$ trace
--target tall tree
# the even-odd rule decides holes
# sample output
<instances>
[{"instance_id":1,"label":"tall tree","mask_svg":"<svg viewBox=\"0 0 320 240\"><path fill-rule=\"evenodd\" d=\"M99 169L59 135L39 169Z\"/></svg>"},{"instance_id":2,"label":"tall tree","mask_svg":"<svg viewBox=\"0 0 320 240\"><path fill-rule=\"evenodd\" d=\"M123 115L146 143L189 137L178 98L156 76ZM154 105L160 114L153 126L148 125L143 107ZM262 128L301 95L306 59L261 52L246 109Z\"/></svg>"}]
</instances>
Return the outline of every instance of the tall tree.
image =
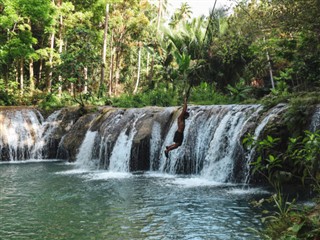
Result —
<instances>
[{"instance_id":1,"label":"tall tree","mask_svg":"<svg viewBox=\"0 0 320 240\"><path fill-rule=\"evenodd\" d=\"M105 17L104 28L103 40L102 57L101 75L99 91L99 97L101 97L103 89L103 85L105 80L105 70L106 64L107 44L108 27L109 13L109 3L106 3Z\"/></svg>"}]
</instances>

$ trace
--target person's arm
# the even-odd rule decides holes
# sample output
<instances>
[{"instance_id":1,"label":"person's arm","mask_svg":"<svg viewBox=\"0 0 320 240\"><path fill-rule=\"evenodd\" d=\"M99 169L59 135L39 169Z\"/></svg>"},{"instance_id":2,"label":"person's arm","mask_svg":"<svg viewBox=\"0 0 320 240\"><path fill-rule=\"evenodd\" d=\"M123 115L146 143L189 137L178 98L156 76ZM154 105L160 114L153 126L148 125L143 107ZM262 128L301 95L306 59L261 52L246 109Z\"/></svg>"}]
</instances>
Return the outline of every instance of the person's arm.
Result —
<instances>
[{"instance_id":1,"label":"person's arm","mask_svg":"<svg viewBox=\"0 0 320 240\"><path fill-rule=\"evenodd\" d=\"M182 121L184 118L184 116L187 111L187 99L185 96L184 101L184 103L182 111L178 118L178 121Z\"/></svg>"},{"instance_id":2,"label":"person's arm","mask_svg":"<svg viewBox=\"0 0 320 240\"><path fill-rule=\"evenodd\" d=\"M182 111L183 115L187 110L187 99L185 96L184 101L184 105Z\"/></svg>"}]
</instances>

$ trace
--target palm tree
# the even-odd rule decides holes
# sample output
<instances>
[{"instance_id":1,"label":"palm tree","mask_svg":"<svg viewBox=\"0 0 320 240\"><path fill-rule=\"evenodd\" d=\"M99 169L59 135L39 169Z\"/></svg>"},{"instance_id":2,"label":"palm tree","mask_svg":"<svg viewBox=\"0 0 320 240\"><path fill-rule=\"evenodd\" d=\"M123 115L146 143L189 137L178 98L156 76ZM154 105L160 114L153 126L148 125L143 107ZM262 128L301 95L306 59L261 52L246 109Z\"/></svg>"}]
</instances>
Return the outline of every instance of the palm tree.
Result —
<instances>
[{"instance_id":1,"label":"palm tree","mask_svg":"<svg viewBox=\"0 0 320 240\"><path fill-rule=\"evenodd\" d=\"M157 23L157 35L158 33L160 28L160 24L163 16L165 12L166 13L167 12L168 0L159 0L158 5Z\"/></svg>"},{"instance_id":2,"label":"palm tree","mask_svg":"<svg viewBox=\"0 0 320 240\"><path fill-rule=\"evenodd\" d=\"M182 20L185 21L191 18L192 13L191 8L188 4L189 3L182 3L180 9L179 8L180 15Z\"/></svg>"},{"instance_id":3,"label":"palm tree","mask_svg":"<svg viewBox=\"0 0 320 240\"><path fill-rule=\"evenodd\" d=\"M176 10L174 14L172 15L171 20L169 24L171 27L175 28L181 24L181 23L185 22L190 19L192 14L191 7L186 3L182 3L180 8Z\"/></svg>"},{"instance_id":4,"label":"palm tree","mask_svg":"<svg viewBox=\"0 0 320 240\"><path fill-rule=\"evenodd\" d=\"M202 56L204 55L203 52L205 51L203 42L205 38L206 26L206 19L203 17L193 19L191 22L183 21L178 29L172 28L166 28L164 42L166 42L167 49L166 66L169 60L174 62L173 66L176 65L175 74L178 80L183 80L184 84L188 83L191 85L195 84L194 80L200 80L198 73L200 69L204 67L205 63ZM174 58L170 58L171 55Z\"/></svg>"}]
</instances>

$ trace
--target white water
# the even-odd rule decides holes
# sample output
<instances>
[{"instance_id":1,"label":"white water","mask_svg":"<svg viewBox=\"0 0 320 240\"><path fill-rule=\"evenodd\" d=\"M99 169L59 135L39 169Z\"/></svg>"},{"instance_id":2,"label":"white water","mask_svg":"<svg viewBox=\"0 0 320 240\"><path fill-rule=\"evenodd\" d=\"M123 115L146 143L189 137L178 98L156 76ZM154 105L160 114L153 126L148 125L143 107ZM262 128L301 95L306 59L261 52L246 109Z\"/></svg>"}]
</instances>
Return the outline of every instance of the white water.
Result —
<instances>
[{"instance_id":1,"label":"white water","mask_svg":"<svg viewBox=\"0 0 320 240\"><path fill-rule=\"evenodd\" d=\"M320 130L320 106L318 106L315 112L312 117L310 127L310 131L315 132L315 131Z\"/></svg>"},{"instance_id":2,"label":"white water","mask_svg":"<svg viewBox=\"0 0 320 240\"><path fill-rule=\"evenodd\" d=\"M210 146L205 159L203 170L200 174L205 178L211 179L218 182L227 182L232 175L233 167L235 161L234 156L238 146L241 135L241 131L245 124L247 117L245 113L249 109L237 106L229 110L227 113L219 123L211 142L210 141Z\"/></svg>"},{"instance_id":3,"label":"white water","mask_svg":"<svg viewBox=\"0 0 320 240\"><path fill-rule=\"evenodd\" d=\"M46 144L48 144L50 138L54 130L58 127L62 120L58 120L58 116L60 115L61 111L62 110L58 110L51 114L39 129L39 134L37 135L41 136L39 140L35 142L35 144L32 150L31 157L31 158L36 159L42 159L47 157L42 153L46 154Z\"/></svg>"},{"instance_id":4,"label":"white water","mask_svg":"<svg viewBox=\"0 0 320 240\"><path fill-rule=\"evenodd\" d=\"M177 117L182 109L170 108L153 112L149 109L115 110L102 117L104 121L87 132L79 149L75 165L80 169L86 169L90 171L99 169L108 170L102 178L108 178L114 173L129 173L134 164L130 166L130 160L139 161L136 156L131 156L132 152L137 152L137 143L143 138L143 144L150 139L150 151L146 151L149 156L143 156L139 151L141 161L150 161L150 170L165 174L177 175L181 173L195 175L201 179L202 183L209 182L210 184L232 182L236 179L242 182L248 182L250 169L250 163L254 154L254 150L244 159L240 140L244 133L251 129L254 133L255 138L258 138L267 124L285 108L277 107L270 111L259 124L258 119L261 106L257 105L228 105L226 106L190 106L190 118L186 121L185 136L182 146L170 152L170 158L166 159L163 152L166 146L172 144L174 134L177 128ZM1 122L0 150L5 144L9 145L10 159L20 160L45 157L41 153L61 122L57 120L60 113L55 111L42 125L36 114L29 110L23 113L21 111L6 113ZM241 164L240 171L244 171L243 176L236 175L235 168ZM27 151L21 151L22 146L27 146ZM145 138L146 134L150 134L150 138ZM150 115L154 118L145 117ZM141 128L144 128L141 135ZM140 136L135 139L135 135Z\"/></svg>"},{"instance_id":5,"label":"white water","mask_svg":"<svg viewBox=\"0 0 320 240\"><path fill-rule=\"evenodd\" d=\"M97 167L97 161L95 161L92 157L93 150L95 142L95 137L96 139L97 132L93 132L89 130L88 130L82 143L80 147L79 152L76 159L76 166L80 168L81 169L96 169Z\"/></svg>"},{"instance_id":6,"label":"white water","mask_svg":"<svg viewBox=\"0 0 320 240\"><path fill-rule=\"evenodd\" d=\"M20 160L29 159L31 150L38 140L41 134L41 120L37 117L41 115L35 110L14 110L10 111L0 111L0 147L1 153L4 146L8 152L7 157L10 159L2 159L8 161L15 161Z\"/></svg>"},{"instance_id":7,"label":"white water","mask_svg":"<svg viewBox=\"0 0 320 240\"><path fill-rule=\"evenodd\" d=\"M135 133L134 129L131 130L129 135L126 134L127 129L124 129L119 135L112 152L110 159L109 171L116 172L129 172L129 162L131 154L132 139Z\"/></svg>"},{"instance_id":8,"label":"white water","mask_svg":"<svg viewBox=\"0 0 320 240\"><path fill-rule=\"evenodd\" d=\"M162 149L158 147L162 145L161 130L161 126L159 122L154 122L153 127L152 125L152 130L150 142L150 168L153 172L154 171L157 169L156 166L156 161L155 161L159 155L161 150Z\"/></svg>"},{"instance_id":9,"label":"white water","mask_svg":"<svg viewBox=\"0 0 320 240\"><path fill-rule=\"evenodd\" d=\"M110 159L110 164L108 170L111 172L129 172L129 168L133 138L137 132L135 126L137 122L143 115L144 114L140 115L138 115L134 117L134 119L133 123L129 125L129 124L123 129L118 137L113 149ZM129 135L128 133L129 130Z\"/></svg>"},{"instance_id":10,"label":"white water","mask_svg":"<svg viewBox=\"0 0 320 240\"><path fill-rule=\"evenodd\" d=\"M231 105L225 106L190 107L191 114L188 120L186 120L185 136L183 144L179 148L174 150L169 153L169 160L160 154L160 172L164 172L174 174L180 171L189 171L193 174L197 174L203 179L215 182L228 182L233 175L234 164L237 151L241 150L240 138L244 129L250 121L254 121L258 117L258 113L262 108L258 105L254 105L250 106ZM177 128L177 123L176 118L174 118L161 149L165 149L165 146L172 144L173 136Z\"/></svg>"}]
</instances>

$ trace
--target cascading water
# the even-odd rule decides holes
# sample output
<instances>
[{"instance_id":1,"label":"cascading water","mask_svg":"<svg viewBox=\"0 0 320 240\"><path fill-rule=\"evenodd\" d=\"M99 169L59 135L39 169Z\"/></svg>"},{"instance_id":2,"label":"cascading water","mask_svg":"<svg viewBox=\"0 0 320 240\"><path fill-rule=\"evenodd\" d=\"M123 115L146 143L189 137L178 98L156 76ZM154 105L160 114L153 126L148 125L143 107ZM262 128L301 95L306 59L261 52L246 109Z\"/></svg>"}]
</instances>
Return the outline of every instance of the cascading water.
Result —
<instances>
[{"instance_id":1,"label":"cascading water","mask_svg":"<svg viewBox=\"0 0 320 240\"><path fill-rule=\"evenodd\" d=\"M57 127L58 127L62 120L58 120L58 116L60 115L61 111L62 110L57 110L59 111L56 111L47 118L43 123L40 129L40 133L39 135L41 136L38 141L36 141L33 149L31 154L31 158L38 159L47 158L46 154L48 151L48 143L52 134Z\"/></svg>"},{"instance_id":2,"label":"cascading water","mask_svg":"<svg viewBox=\"0 0 320 240\"><path fill-rule=\"evenodd\" d=\"M32 109L13 109L0 111L0 161L23 160L33 158L48 158L46 151L51 151L51 156L55 156L58 150L51 146L61 147L61 158L71 161L76 160L76 165L81 168L98 168L112 172L144 171L149 170L173 174L194 174L204 179L222 182L234 181L239 182L249 182L250 163L254 155L254 149L248 153L244 153L240 141L246 132L253 132L255 139L259 137L268 123L286 109L285 105L280 105L265 113L260 113L262 108L260 105L223 105L219 106L189 106L190 116L186 123L184 143L179 148L169 152L169 160L164 157L165 146L172 144L174 134L177 129L177 118L182 110L174 107L168 108L118 109L104 107L98 113L76 116L72 110L64 110L63 114L59 111L55 112L44 121L39 112ZM319 110L314 113L312 127L316 129L318 125ZM84 141L77 141L78 137ZM51 142L55 144L47 144Z\"/></svg>"},{"instance_id":3,"label":"cascading water","mask_svg":"<svg viewBox=\"0 0 320 240\"><path fill-rule=\"evenodd\" d=\"M129 168L131 153L131 149L133 141L133 138L137 132L135 126L139 118L143 117L143 114L139 116L139 115L134 114L133 122L132 123L127 125L121 132L118 137L114 146L110 159L110 164L108 170L112 172L129 172Z\"/></svg>"},{"instance_id":4,"label":"cascading water","mask_svg":"<svg viewBox=\"0 0 320 240\"><path fill-rule=\"evenodd\" d=\"M150 170L153 171L157 169L155 158L156 160L159 156L161 149L158 147L162 145L161 134L161 126L159 122L154 122L152 129L150 141Z\"/></svg>"},{"instance_id":5,"label":"cascading water","mask_svg":"<svg viewBox=\"0 0 320 240\"><path fill-rule=\"evenodd\" d=\"M318 106L312 117L310 127L310 131L314 132L318 130L320 130L320 106Z\"/></svg>"},{"instance_id":6,"label":"cascading water","mask_svg":"<svg viewBox=\"0 0 320 240\"><path fill-rule=\"evenodd\" d=\"M96 169L98 164L97 161L97 160L92 159L92 154L94 150L96 135L97 137L97 132L93 132L89 130L88 130L84 139L80 147L79 152L76 159L76 166L82 169Z\"/></svg>"},{"instance_id":7,"label":"cascading water","mask_svg":"<svg viewBox=\"0 0 320 240\"><path fill-rule=\"evenodd\" d=\"M16 109L12 110L6 110L0 112L0 161L14 161L21 160L30 159L32 150L34 146L38 141L41 135L41 124L42 120L41 114L37 111L33 109Z\"/></svg>"},{"instance_id":8,"label":"cascading water","mask_svg":"<svg viewBox=\"0 0 320 240\"><path fill-rule=\"evenodd\" d=\"M255 111L260 111L260 108L258 106L231 106L223 117L219 122L217 127L210 142L208 151L204 160L204 165L201 174L202 177L213 180L219 182L225 182L232 178L233 171L233 167L235 163L236 159L235 158L237 150L240 150L240 138L242 134L242 131L248 121L252 116L256 117Z\"/></svg>"},{"instance_id":9,"label":"cascading water","mask_svg":"<svg viewBox=\"0 0 320 240\"><path fill-rule=\"evenodd\" d=\"M170 157L167 160L162 156L159 170L173 174L179 172L187 172L193 174L198 174L202 177L211 180L224 182L228 180L232 177L233 166L235 161L236 153L241 147L239 143L242 132L248 122L253 121L258 117L258 113L262 108L258 105L246 105L242 106L238 105L231 105L227 106L190 107L191 115L186 122L185 135L184 143L177 149L169 153ZM165 146L172 143L173 135L177 128L176 118L174 119L161 149L165 149Z\"/></svg>"}]
</instances>

